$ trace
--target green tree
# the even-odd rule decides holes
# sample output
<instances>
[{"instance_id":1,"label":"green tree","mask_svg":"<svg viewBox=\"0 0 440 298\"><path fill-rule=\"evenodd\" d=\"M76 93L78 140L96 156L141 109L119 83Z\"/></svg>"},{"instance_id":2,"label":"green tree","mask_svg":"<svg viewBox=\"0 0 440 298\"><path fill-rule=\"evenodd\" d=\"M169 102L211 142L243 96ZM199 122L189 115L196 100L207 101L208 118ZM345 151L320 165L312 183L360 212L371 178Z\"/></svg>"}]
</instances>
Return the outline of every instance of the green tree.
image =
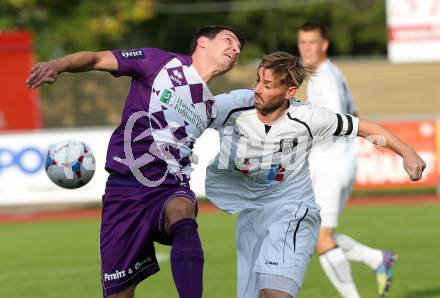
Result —
<instances>
[{"instance_id":1,"label":"green tree","mask_svg":"<svg viewBox=\"0 0 440 298\"><path fill-rule=\"evenodd\" d=\"M247 45L241 60L260 58L262 52L269 52L280 50L296 53L297 28L307 19L320 19L329 26L331 44L330 55L367 55L386 54L386 37L385 4L383 0L277 0L271 1L249 0L230 0L216 1L194 0L190 3L185 0L178 1L166 0L159 1L149 0L109 0L105 1L71 0L58 1L52 0L1 0L0 5L0 30L28 29L35 33L35 46L39 59L48 59L79 50L96 50L153 46L173 51L186 53L193 33L197 27L212 24L226 24L238 26L245 34Z\"/></svg>"},{"instance_id":2,"label":"green tree","mask_svg":"<svg viewBox=\"0 0 440 298\"><path fill-rule=\"evenodd\" d=\"M127 0L123 1L115 0L100 1L74 0L57 1L53 0L3 0L0 5L0 30L29 29L35 33L36 47L39 58L46 59L68 52L87 49L94 50L102 49L109 45L117 44L129 31L132 26L154 17L154 0Z\"/></svg>"}]
</instances>

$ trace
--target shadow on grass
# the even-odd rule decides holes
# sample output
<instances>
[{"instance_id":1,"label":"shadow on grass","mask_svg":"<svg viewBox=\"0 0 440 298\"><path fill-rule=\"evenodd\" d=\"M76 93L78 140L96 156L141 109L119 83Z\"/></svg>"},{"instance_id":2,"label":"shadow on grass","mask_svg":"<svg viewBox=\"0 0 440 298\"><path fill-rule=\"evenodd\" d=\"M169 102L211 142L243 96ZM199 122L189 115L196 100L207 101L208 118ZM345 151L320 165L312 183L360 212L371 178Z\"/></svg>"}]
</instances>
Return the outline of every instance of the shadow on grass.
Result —
<instances>
[{"instance_id":1,"label":"shadow on grass","mask_svg":"<svg viewBox=\"0 0 440 298\"><path fill-rule=\"evenodd\" d=\"M412 291L406 294L403 298L416 298L435 297L440 297L440 288L433 288L431 289L424 289Z\"/></svg>"}]
</instances>

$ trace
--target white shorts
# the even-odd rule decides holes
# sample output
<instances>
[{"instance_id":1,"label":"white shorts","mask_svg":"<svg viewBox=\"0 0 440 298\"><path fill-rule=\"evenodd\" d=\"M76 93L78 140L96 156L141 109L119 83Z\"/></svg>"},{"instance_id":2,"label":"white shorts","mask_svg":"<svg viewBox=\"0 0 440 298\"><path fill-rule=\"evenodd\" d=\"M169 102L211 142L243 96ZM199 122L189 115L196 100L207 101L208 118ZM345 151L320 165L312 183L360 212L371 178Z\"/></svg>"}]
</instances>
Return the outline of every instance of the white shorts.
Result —
<instances>
[{"instance_id":1,"label":"white shorts","mask_svg":"<svg viewBox=\"0 0 440 298\"><path fill-rule=\"evenodd\" d=\"M295 298L298 293L290 293L301 287L308 264L313 253L319 232L320 222L319 210L312 207L303 206L294 201L278 201L259 208L243 210L238 217L236 234L237 240L237 267L238 272L237 297L242 298L258 298L260 288L268 288L286 291ZM275 279L272 287L268 285L272 279L260 278L260 274L286 277L293 282L289 285L282 281L283 288L279 288L279 284ZM265 285L260 285L263 279Z\"/></svg>"},{"instance_id":2,"label":"white shorts","mask_svg":"<svg viewBox=\"0 0 440 298\"><path fill-rule=\"evenodd\" d=\"M338 222L339 216L347 201L351 193L356 176L356 163L345 163L342 167L340 163L339 165L332 163L319 163L319 165L311 166L310 170L313 189L317 203L321 208L322 227L334 228L338 226Z\"/></svg>"}]
</instances>

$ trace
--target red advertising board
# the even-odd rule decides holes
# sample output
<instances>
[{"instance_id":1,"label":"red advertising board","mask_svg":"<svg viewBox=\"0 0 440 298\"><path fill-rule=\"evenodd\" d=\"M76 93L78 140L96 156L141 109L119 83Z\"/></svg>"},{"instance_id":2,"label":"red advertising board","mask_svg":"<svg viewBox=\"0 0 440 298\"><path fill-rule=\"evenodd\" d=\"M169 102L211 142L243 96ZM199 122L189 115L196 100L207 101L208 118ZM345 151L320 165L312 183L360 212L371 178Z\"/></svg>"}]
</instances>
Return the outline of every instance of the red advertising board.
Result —
<instances>
[{"instance_id":1,"label":"red advertising board","mask_svg":"<svg viewBox=\"0 0 440 298\"><path fill-rule=\"evenodd\" d=\"M30 32L22 31L17 32L4 32L0 33L0 125L0 131L9 130L16 130L40 128L42 126L41 115L38 100L38 94L36 90L31 90L26 87L25 82L34 61L32 45L32 36Z\"/></svg>"},{"instance_id":2,"label":"red advertising board","mask_svg":"<svg viewBox=\"0 0 440 298\"><path fill-rule=\"evenodd\" d=\"M383 126L393 132L406 142L412 145L427 164L426 169L421 180L416 182L411 182L403 167L403 163L402 158L385 148L371 144L368 140L357 138L358 162L358 168L355 189L377 189L410 188L415 187L422 188L431 187L433 188L437 186L437 163L436 140L436 121L431 121L413 121L407 122L379 123ZM380 136L375 137L380 141Z\"/></svg>"}]
</instances>

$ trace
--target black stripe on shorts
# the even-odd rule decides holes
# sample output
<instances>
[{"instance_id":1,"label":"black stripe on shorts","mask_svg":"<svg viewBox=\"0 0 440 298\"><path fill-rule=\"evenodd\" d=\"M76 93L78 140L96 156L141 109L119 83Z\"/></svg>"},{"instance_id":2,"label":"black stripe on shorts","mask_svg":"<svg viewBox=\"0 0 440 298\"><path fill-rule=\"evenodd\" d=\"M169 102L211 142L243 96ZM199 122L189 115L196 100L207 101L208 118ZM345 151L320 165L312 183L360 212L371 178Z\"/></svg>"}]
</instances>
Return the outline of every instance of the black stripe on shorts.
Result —
<instances>
[{"instance_id":1,"label":"black stripe on shorts","mask_svg":"<svg viewBox=\"0 0 440 298\"><path fill-rule=\"evenodd\" d=\"M294 232L293 238L294 252L295 254L296 248L296 235L299 229L300 225L300 224L304 219L308 213L308 208L307 208L305 213L303 217L299 220L296 226L296 228Z\"/></svg>"}]
</instances>

